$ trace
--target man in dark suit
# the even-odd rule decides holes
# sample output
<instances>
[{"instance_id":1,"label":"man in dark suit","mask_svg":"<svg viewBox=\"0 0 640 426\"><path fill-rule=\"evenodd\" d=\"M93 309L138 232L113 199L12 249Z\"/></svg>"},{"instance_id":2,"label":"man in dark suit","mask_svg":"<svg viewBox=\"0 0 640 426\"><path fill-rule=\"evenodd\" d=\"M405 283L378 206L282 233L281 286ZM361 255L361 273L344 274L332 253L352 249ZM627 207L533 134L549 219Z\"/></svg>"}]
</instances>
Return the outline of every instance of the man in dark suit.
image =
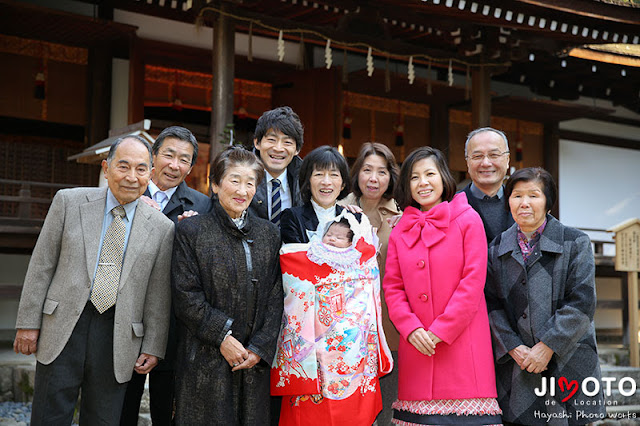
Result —
<instances>
[{"instance_id":1,"label":"man in dark suit","mask_svg":"<svg viewBox=\"0 0 640 426\"><path fill-rule=\"evenodd\" d=\"M55 195L33 252L26 276L17 316L14 349L17 353L36 354L37 361L31 425L70 425L80 389L82 393L80 416L80 425L118 424L127 383L134 372L147 374L164 355L169 324L170 296L170 263L175 225L155 209L138 201L147 186L151 171L151 153L149 143L137 136L126 136L114 142L102 167L109 188L77 188L61 190Z\"/></svg>"},{"instance_id":2,"label":"man in dark suit","mask_svg":"<svg viewBox=\"0 0 640 426\"><path fill-rule=\"evenodd\" d=\"M302 161L298 156L304 142L303 137L303 127L297 114L289 107L285 106L266 111L257 121L254 137L254 148L265 166L265 177L257 187L255 195L249 208L252 212L260 217L271 221L279 226L281 212L288 208L302 204L298 179L300 168Z\"/></svg>"},{"instance_id":3,"label":"man in dark suit","mask_svg":"<svg viewBox=\"0 0 640 426\"><path fill-rule=\"evenodd\" d=\"M198 142L192 133L184 127L174 126L165 129L159 134L152 148L153 168L149 185L145 195L153 199L158 205L160 210L176 224L180 215L190 210L202 213L209 211L211 202L209 197L187 186L184 180L191 171L197 159L198 151ZM174 386L174 366L177 342L175 316L172 309L166 356L149 375L150 407L152 423L159 426L171 424L172 417ZM135 373L128 385L120 423L124 426L137 426L140 404L147 375Z\"/></svg>"},{"instance_id":4,"label":"man in dark suit","mask_svg":"<svg viewBox=\"0 0 640 426\"><path fill-rule=\"evenodd\" d=\"M488 243L511 226L514 222L504 199L504 189L503 182L509 167L510 158L507 137L502 131L487 127L476 129L469 134L465 143L465 158L467 162L468 170L472 182L463 189L466 194L469 203L479 214L483 222Z\"/></svg>"}]
</instances>

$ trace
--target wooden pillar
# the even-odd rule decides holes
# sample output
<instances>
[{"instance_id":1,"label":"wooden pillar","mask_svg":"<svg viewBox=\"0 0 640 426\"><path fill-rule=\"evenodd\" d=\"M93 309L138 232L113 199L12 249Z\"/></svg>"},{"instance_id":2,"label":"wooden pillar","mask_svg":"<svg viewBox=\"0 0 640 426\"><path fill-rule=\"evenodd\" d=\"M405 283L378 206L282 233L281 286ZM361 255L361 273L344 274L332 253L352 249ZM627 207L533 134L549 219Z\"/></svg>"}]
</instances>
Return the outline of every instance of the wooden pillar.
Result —
<instances>
[{"instance_id":1,"label":"wooden pillar","mask_svg":"<svg viewBox=\"0 0 640 426\"><path fill-rule=\"evenodd\" d=\"M137 36L133 35L130 40L129 57L129 87L128 110L128 124L136 123L144 119L144 74L145 70L141 42Z\"/></svg>"},{"instance_id":2,"label":"wooden pillar","mask_svg":"<svg viewBox=\"0 0 640 426\"><path fill-rule=\"evenodd\" d=\"M630 366L636 368L640 367L640 349L638 341L638 323L639 319L638 302L638 272L634 271L628 273L628 293L629 315L629 339L630 361Z\"/></svg>"},{"instance_id":3,"label":"wooden pillar","mask_svg":"<svg viewBox=\"0 0 640 426\"><path fill-rule=\"evenodd\" d=\"M443 154L448 163L450 156L449 123L449 106L442 102L435 102L430 104L429 115L430 113L429 122L430 146L439 149Z\"/></svg>"},{"instance_id":4,"label":"wooden pillar","mask_svg":"<svg viewBox=\"0 0 640 426\"><path fill-rule=\"evenodd\" d=\"M472 71L472 125L473 129L490 126L491 110L491 99L490 88L491 76L489 68L482 66L480 67L474 67Z\"/></svg>"},{"instance_id":5,"label":"wooden pillar","mask_svg":"<svg viewBox=\"0 0 640 426\"><path fill-rule=\"evenodd\" d=\"M557 122L544 123L543 157L543 167L553 176L559 188L559 127ZM554 217L559 218L559 204L557 201L550 212ZM558 194L558 201L560 197L560 194Z\"/></svg>"},{"instance_id":6,"label":"wooden pillar","mask_svg":"<svg viewBox=\"0 0 640 426\"><path fill-rule=\"evenodd\" d=\"M91 146L108 137L110 121L111 95L112 65L112 55L111 46L105 44L93 47L89 49L88 81L89 87L87 101L88 106L87 125L85 136L87 145Z\"/></svg>"},{"instance_id":7,"label":"wooden pillar","mask_svg":"<svg viewBox=\"0 0 640 426\"><path fill-rule=\"evenodd\" d=\"M212 163L217 154L224 148L220 141L226 125L233 123L234 89L234 46L235 32L233 18L220 14L214 23L213 40L213 71L211 127L210 142L210 163ZM223 2L220 10L224 11L225 7Z\"/></svg>"}]
</instances>

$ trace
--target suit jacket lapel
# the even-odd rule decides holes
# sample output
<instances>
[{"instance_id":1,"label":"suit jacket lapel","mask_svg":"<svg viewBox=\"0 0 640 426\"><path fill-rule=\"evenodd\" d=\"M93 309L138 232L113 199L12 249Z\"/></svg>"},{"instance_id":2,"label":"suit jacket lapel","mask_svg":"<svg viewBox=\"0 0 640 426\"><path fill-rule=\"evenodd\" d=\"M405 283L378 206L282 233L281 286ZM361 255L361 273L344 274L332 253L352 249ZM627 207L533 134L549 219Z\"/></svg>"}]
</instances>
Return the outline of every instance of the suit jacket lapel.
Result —
<instances>
[{"instance_id":1,"label":"suit jacket lapel","mask_svg":"<svg viewBox=\"0 0 640 426\"><path fill-rule=\"evenodd\" d=\"M144 203L139 201L137 205L130 232L126 250L120 279L119 288L122 288L127 279L138 256L142 251L150 234L154 231L154 227L149 220L152 207Z\"/></svg>"},{"instance_id":2,"label":"suit jacket lapel","mask_svg":"<svg viewBox=\"0 0 640 426\"><path fill-rule=\"evenodd\" d=\"M93 283L98 256L103 224L107 188L102 191L96 191L87 194L87 202L80 206L80 216L86 260L86 265L90 283Z\"/></svg>"},{"instance_id":3,"label":"suit jacket lapel","mask_svg":"<svg viewBox=\"0 0 640 426\"><path fill-rule=\"evenodd\" d=\"M180 201L181 194L179 194L179 186L178 188L169 201L163 210L164 215L169 215L174 209L182 205L181 200ZM185 209L183 208L183 210L187 210Z\"/></svg>"},{"instance_id":4,"label":"suit jacket lapel","mask_svg":"<svg viewBox=\"0 0 640 426\"><path fill-rule=\"evenodd\" d=\"M303 225L307 231L308 230L315 232L317 229L319 221L311 203L311 202L304 204L302 213L303 221Z\"/></svg>"}]
</instances>

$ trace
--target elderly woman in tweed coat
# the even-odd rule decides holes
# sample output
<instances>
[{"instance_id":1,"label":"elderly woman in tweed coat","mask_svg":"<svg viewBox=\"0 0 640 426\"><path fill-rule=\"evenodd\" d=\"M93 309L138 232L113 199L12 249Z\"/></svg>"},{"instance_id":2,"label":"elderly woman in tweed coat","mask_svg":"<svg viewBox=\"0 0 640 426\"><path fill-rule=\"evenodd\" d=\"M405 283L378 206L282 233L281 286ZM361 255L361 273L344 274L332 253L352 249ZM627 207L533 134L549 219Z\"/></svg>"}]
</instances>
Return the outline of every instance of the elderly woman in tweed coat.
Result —
<instances>
[{"instance_id":1,"label":"elderly woman in tweed coat","mask_svg":"<svg viewBox=\"0 0 640 426\"><path fill-rule=\"evenodd\" d=\"M576 229L565 226L548 213L556 200L557 189L551 175L540 167L517 170L506 184L505 192L515 224L495 239L490 246L486 292L490 324L493 337L498 397L505 424L537 425L542 424L573 425L586 424L601 419L605 413L593 318L596 304L594 259L590 241L587 235ZM600 391L593 396L583 394L583 382L588 378L587 392L591 394L597 381Z\"/></svg>"}]
</instances>

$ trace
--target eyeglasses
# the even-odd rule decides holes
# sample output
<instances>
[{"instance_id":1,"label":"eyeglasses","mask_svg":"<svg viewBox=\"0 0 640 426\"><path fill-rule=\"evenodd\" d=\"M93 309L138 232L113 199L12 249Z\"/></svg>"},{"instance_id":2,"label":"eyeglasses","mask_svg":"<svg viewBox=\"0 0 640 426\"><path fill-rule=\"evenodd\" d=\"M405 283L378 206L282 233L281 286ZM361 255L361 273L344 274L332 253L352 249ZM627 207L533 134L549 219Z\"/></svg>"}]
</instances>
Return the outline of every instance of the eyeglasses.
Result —
<instances>
[{"instance_id":1,"label":"eyeglasses","mask_svg":"<svg viewBox=\"0 0 640 426\"><path fill-rule=\"evenodd\" d=\"M499 159L501 157L506 154L509 154L509 151L505 151L500 153L494 152L484 155L486 154L474 154L470 156L465 157L466 159L471 161L474 162L479 162L483 161L485 157L489 159L489 161L495 161Z\"/></svg>"}]
</instances>

